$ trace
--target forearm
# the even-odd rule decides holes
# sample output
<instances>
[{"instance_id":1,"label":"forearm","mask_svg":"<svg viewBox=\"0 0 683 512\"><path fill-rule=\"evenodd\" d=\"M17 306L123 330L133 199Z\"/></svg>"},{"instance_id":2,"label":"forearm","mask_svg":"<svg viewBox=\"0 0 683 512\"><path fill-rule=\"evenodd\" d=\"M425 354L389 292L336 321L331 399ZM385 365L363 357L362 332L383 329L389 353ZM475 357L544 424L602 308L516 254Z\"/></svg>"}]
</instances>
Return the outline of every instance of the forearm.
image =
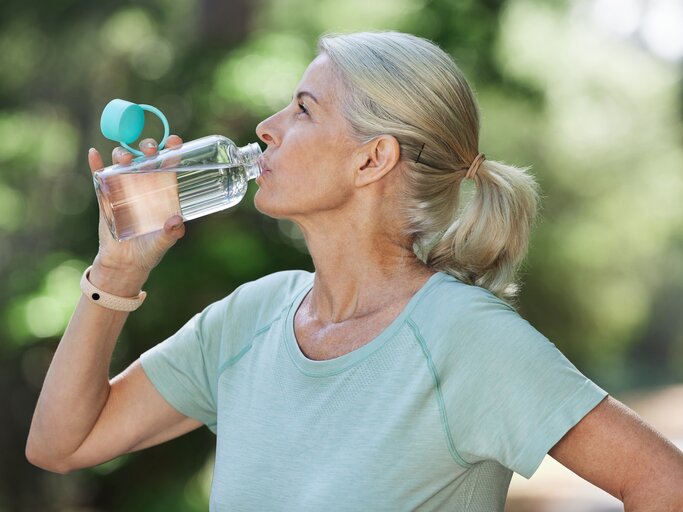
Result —
<instances>
[{"instance_id":1,"label":"forearm","mask_svg":"<svg viewBox=\"0 0 683 512\"><path fill-rule=\"evenodd\" d=\"M577 474L621 500L627 512L677 512L683 510L683 453L661 434L641 419L636 413L611 397L607 397L566 434L550 451L550 455Z\"/></svg>"},{"instance_id":2,"label":"forearm","mask_svg":"<svg viewBox=\"0 0 683 512\"><path fill-rule=\"evenodd\" d=\"M635 491L632 495L628 495L623 499L625 512L680 512L683 508L683 492L681 489L683 482L679 480L661 488L650 491Z\"/></svg>"},{"instance_id":3,"label":"forearm","mask_svg":"<svg viewBox=\"0 0 683 512\"><path fill-rule=\"evenodd\" d=\"M34 414L27 445L27 455L31 461L39 465L50 465L58 469L59 463L75 452L92 430L109 396L109 370L113 351L118 337L129 314L104 308L82 296L57 349L47 374ZM90 279L95 286L110 293L121 296L135 296L139 291L147 275L124 275L109 272L96 265L91 272Z\"/></svg>"},{"instance_id":4,"label":"forearm","mask_svg":"<svg viewBox=\"0 0 683 512\"><path fill-rule=\"evenodd\" d=\"M645 467L644 474L639 477L629 479L621 491L625 512L680 512L683 508L683 454L673 443L657 432L652 429L652 440L647 447L647 452L639 459L638 464ZM656 458L660 462L656 465L652 465L652 460L646 461L648 457Z\"/></svg>"}]
</instances>

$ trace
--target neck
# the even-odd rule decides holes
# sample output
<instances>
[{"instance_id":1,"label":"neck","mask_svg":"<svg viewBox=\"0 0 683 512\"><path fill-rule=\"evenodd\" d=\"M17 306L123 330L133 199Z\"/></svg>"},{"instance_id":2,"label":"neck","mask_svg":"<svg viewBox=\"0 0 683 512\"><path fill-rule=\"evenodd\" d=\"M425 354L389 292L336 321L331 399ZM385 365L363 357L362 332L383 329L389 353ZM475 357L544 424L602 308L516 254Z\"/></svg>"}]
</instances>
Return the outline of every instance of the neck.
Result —
<instances>
[{"instance_id":1,"label":"neck","mask_svg":"<svg viewBox=\"0 0 683 512\"><path fill-rule=\"evenodd\" d=\"M326 218L318 218L313 222L301 221L297 223L303 230L316 272L313 289L308 299L311 310L318 320L327 323L337 323L370 315L392 304L406 300L416 292L434 272L424 265L412 251L412 243L405 237L387 235L391 230L378 230L377 226L387 227L387 220L380 221L370 208L364 208L360 214L350 215L330 215Z\"/></svg>"}]
</instances>

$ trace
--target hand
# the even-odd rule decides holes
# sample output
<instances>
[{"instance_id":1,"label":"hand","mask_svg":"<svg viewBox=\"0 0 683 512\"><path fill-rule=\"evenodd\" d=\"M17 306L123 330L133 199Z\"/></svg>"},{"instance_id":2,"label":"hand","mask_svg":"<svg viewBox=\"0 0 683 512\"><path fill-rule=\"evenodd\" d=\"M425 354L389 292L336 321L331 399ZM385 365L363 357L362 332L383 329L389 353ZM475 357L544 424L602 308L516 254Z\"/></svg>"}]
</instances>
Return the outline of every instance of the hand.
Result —
<instances>
[{"instance_id":1,"label":"hand","mask_svg":"<svg viewBox=\"0 0 683 512\"><path fill-rule=\"evenodd\" d=\"M147 276L158 263L166 252L184 235L185 229L181 215L175 215L167 219L161 230L120 242L113 237L109 230L100 205L99 234L99 250L95 260L95 265L101 271L112 273L120 272L129 275ZM177 204L177 184L175 175L169 173L152 174L135 177L136 186L157 189L168 187L176 195L172 198ZM118 146L112 153L112 163L126 165L132 162L133 154ZM97 150L91 148L88 157L91 172L96 173L104 168L103 160ZM146 139L140 142L140 150L148 157L157 153L157 143L152 139ZM182 139L176 135L172 135L167 139L166 148L176 148L182 146ZM131 177L123 175L124 179Z\"/></svg>"}]
</instances>

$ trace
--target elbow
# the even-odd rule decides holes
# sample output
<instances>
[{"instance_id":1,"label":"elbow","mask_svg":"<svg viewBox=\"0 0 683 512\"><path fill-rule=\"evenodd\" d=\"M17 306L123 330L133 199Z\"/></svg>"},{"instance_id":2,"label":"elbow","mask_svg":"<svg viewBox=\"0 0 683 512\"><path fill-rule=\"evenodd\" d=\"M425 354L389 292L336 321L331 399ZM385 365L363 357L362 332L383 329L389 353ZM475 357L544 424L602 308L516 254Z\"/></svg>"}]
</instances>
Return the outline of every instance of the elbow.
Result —
<instances>
[{"instance_id":1,"label":"elbow","mask_svg":"<svg viewBox=\"0 0 683 512\"><path fill-rule=\"evenodd\" d=\"M41 469L55 473L65 475L71 472L76 468L69 465L67 458L56 457L47 453L36 446L36 444L29 439L25 449L25 456L28 462Z\"/></svg>"},{"instance_id":2,"label":"elbow","mask_svg":"<svg viewBox=\"0 0 683 512\"><path fill-rule=\"evenodd\" d=\"M681 487L681 479L674 485L670 485L662 486L652 492L641 492L641 489L625 493L622 498L625 512L655 512L678 512L683 510L683 487Z\"/></svg>"},{"instance_id":3,"label":"elbow","mask_svg":"<svg viewBox=\"0 0 683 512\"><path fill-rule=\"evenodd\" d=\"M658 499L654 506L652 502L646 503L636 503L626 500L623 501L624 505L624 512L648 512L652 511L663 512L679 512L683 504L683 496L677 496L666 497L663 499Z\"/></svg>"}]
</instances>

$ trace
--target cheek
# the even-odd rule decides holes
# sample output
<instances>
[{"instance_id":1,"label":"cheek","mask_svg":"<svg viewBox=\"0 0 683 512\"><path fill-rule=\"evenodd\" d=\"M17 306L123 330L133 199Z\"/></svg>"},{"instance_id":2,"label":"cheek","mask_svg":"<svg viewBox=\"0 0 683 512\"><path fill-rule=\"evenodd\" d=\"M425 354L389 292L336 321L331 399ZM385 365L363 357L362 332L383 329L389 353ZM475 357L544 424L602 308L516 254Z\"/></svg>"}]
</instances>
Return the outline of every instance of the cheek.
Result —
<instances>
[{"instance_id":1,"label":"cheek","mask_svg":"<svg viewBox=\"0 0 683 512\"><path fill-rule=\"evenodd\" d=\"M349 185L348 181L338 174L344 171L338 168L325 166L326 162L319 161L314 163L302 161L300 166L294 168L282 169L264 178L254 198L255 207L262 213L277 218L296 216L337 209L343 206L349 199L352 193L352 189Z\"/></svg>"},{"instance_id":2,"label":"cheek","mask_svg":"<svg viewBox=\"0 0 683 512\"><path fill-rule=\"evenodd\" d=\"M298 190L297 197L307 196L309 200L322 206L327 203L330 208L348 196L353 183L351 179L351 170L345 156L337 152L333 148L320 146L317 150L308 152L301 156L298 167L293 170L293 188Z\"/></svg>"},{"instance_id":3,"label":"cheek","mask_svg":"<svg viewBox=\"0 0 683 512\"><path fill-rule=\"evenodd\" d=\"M268 173L259 181L260 187L255 197L255 206L262 213L278 218L293 215L310 213L338 208L345 203L353 192L352 170L348 158L349 152L339 145L331 146L329 142L340 139L328 136L308 136L299 141L294 134L290 133L290 137L278 150L275 171Z\"/></svg>"}]
</instances>

